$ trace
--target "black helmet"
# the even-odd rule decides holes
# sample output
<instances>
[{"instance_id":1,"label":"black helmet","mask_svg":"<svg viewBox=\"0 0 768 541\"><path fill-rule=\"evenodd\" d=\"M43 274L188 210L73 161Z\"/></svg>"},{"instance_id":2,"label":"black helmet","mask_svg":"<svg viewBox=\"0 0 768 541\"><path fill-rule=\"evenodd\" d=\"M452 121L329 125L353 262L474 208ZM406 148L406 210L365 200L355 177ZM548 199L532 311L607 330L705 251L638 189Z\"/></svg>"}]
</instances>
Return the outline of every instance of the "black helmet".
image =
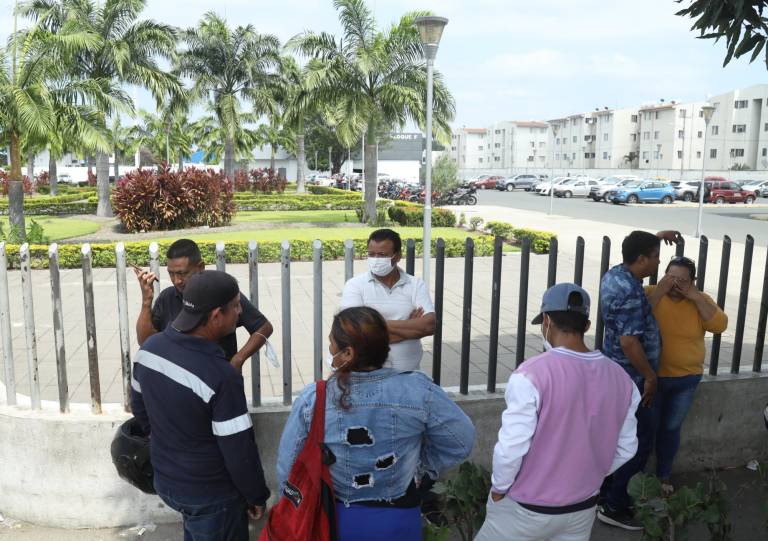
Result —
<instances>
[{"instance_id":1,"label":"black helmet","mask_svg":"<svg viewBox=\"0 0 768 541\"><path fill-rule=\"evenodd\" d=\"M111 444L111 455L119 476L145 493L156 494L153 484L153 469L151 464L149 439L145 436L136 418L131 418L120 426Z\"/></svg>"}]
</instances>

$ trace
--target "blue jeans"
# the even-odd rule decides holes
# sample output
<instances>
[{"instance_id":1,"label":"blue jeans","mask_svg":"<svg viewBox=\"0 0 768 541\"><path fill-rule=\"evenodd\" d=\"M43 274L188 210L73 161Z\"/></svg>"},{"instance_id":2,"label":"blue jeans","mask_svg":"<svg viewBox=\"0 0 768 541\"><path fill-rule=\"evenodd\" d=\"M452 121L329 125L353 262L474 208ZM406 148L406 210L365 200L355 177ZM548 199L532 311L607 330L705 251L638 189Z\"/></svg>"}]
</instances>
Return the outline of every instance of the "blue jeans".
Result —
<instances>
[{"instance_id":1,"label":"blue jeans","mask_svg":"<svg viewBox=\"0 0 768 541\"><path fill-rule=\"evenodd\" d=\"M339 541L389 541L393 540L402 541L422 541L422 520L420 507L406 508L384 507L374 507L352 504L348 507L337 501L336 508L336 516Z\"/></svg>"},{"instance_id":2,"label":"blue jeans","mask_svg":"<svg viewBox=\"0 0 768 541\"><path fill-rule=\"evenodd\" d=\"M656 429L656 424L658 417L655 411L659 399L655 397L650 406L646 407L641 404L636 413L637 425L638 448L634 457L614 472L612 476L606 479L601 490L602 502L615 511L627 511L631 506L631 500L627 492L628 483L632 477L643 470L652 451ZM642 396L644 386L644 379L638 378L633 378Z\"/></svg>"},{"instance_id":3,"label":"blue jeans","mask_svg":"<svg viewBox=\"0 0 768 541\"><path fill-rule=\"evenodd\" d=\"M155 477L155 488L159 496L168 506L182 514L184 533L184 541L248 541L249 537L248 527L247 504L243 497L238 494L222 497L202 496L192 496L174 493L163 487Z\"/></svg>"},{"instance_id":4,"label":"blue jeans","mask_svg":"<svg viewBox=\"0 0 768 541\"><path fill-rule=\"evenodd\" d=\"M680 445L681 427L693 401L696 389L701 379L702 375L690 375L678 377L658 377L658 388L655 400L657 404L655 410L658 417L656 437L656 475L661 479L667 479L671 475L673 462Z\"/></svg>"}]
</instances>

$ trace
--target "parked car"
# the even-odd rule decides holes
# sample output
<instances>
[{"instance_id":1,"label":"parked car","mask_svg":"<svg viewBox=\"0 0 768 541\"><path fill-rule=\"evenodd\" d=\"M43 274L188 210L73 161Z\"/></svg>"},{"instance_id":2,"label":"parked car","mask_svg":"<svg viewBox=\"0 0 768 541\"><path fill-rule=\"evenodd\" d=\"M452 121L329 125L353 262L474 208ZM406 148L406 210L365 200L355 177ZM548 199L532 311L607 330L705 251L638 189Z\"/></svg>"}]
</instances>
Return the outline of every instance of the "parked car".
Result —
<instances>
[{"instance_id":1,"label":"parked car","mask_svg":"<svg viewBox=\"0 0 768 541\"><path fill-rule=\"evenodd\" d=\"M597 180L593 178L587 178L583 177L581 178L573 179L555 186L554 189L554 196L559 197L570 198L574 196L581 197L586 197L590 192L590 188L599 186L601 183Z\"/></svg>"},{"instance_id":2,"label":"parked car","mask_svg":"<svg viewBox=\"0 0 768 541\"><path fill-rule=\"evenodd\" d=\"M69 184L77 184L77 182L72 178L70 174L66 173L61 174L57 175L57 181L58 183Z\"/></svg>"},{"instance_id":3,"label":"parked car","mask_svg":"<svg viewBox=\"0 0 768 541\"><path fill-rule=\"evenodd\" d=\"M539 183L535 186L534 192L538 195L550 195L550 188L553 183L555 187L561 184L574 179L571 177L555 177L551 183L547 181Z\"/></svg>"},{"instance_id":4,"label":"parked car","mask_svg":"<svg viewBox=\"0 0 768 541\"><path fill-rule=\"evenodd\" d=\"M702 181L686 181L681 183L675 187L675 199L682 200L688 202L696 200L697 195L699 186Z\"/></svg>"},{"instance_id":5,"label":"parked car","mask_svg":"<svg viewBox=\"0 0 768 541\"><path fill-rule=\"evenodd\" d=\"M705 186L709 189L705 193L705 200L711 203L715 203L721 205L727 203L741 203L750 204L754 202L755 198L754 192L744 190L738 183L727 181L725 182L712 182L710 188L710 183L705 182Z\"/></svg>"},{"instance_id":6,"label":"parked car","mask_svg":"<svg viewBox=\"0 0 768 541\"><path fill-rule=\"evenodd\" d=\"M469 185L477 189L493 189L496 187L498 179L504 179L500 176L483 176L485 177L473 182Z\"/></svg>"},{"instance_id":7,"label":"parked car","mask_svg":"<svg viewBox=\"0 0 768 541\"><path fill-rule=\"evenodd\" d=\"M330 187L336 187L336 180L330 177L323 175L316 175L314 179L311 180L311 183L314 185Z\"/></svg>"},{"instance_id":8,"label":"parked car","mask_svg":"<svg viewBox=\"0 0 768 541\"><path fill-rule=\"evenodd\" d=\"M523 188L527 191L530 191L534 183L539 181L539 177L532 174L520 174L512 177L499 179L495 186L497 190L505 191L511 191L517 188Z\"/></svg>"},{"instance_id":9,"label":"parked car","mask_svg":"<svg viewBox=\"0 0 768 541\"><path fill-rule=\"evenodd\" d=\"M669 204L673 203L675 195L673 186L670 183L656 180L642 180L638 181L632 181L625 184L612 193L611 199L614 204L625 203L635 204L635 203L658 202Z\"/></svg>"},{"instance_id":10,"label":"parked car","mask_svg":"<svg viewBox=\"0 0 768 541\"><path fill-rule=\"evenodd\" d=\"M630 182L640 180L639 177L631 175L615 175L617 176L606 177L602 179L602 183L591 187L588 196L595 201L599 201L604 200L610 202L609 193Z\"/></svg>"},{"instance_id":11,"label":"parked car","mask_svg":"<svg viewBox=\"0 0 768 541\"><path fill-rule=\"evenodd\" d=\"M768 181L753 180L741 183L737 180L736 182L741 184L742 189L744 190L753 192L756 198L759 197L768 197Z\"/></svg>"}]
</instances>

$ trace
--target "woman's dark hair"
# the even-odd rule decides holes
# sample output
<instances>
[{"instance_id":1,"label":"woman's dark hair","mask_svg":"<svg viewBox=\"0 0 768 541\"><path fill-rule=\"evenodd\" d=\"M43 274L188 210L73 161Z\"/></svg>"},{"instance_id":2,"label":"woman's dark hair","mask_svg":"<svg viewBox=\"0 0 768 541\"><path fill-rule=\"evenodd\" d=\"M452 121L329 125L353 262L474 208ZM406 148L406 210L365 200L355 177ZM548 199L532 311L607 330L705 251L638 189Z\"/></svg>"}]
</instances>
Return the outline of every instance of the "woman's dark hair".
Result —
<instances>
[{"instance_id":1,"label":"woman's dark hair","mask_svg":"<svg viewBox=\"0 0 768 541\"><path fill-rule=\"evenodd\" d=\"M661 239L655 235L644 231L634 231L623 240L622 249L623 263L629 265L635 263L640 256L650 257L655 250L660 248Z\"/></svg>"},{"instance_id":2,"label":"woman's dark hair","mask_svg":"<svg viewBox=\"0 0 768 541\"><path fill-rule=\"evenodd\" d=\"M349 385L350 373L354 371L369 371L381 368L386 361L389 353L389 335L386 322L379 312L369 307L354 307L342 310L334 316L330 333L337 346L339 351L351 346L354 352L354 358L351 362L337 370L334 376L342 393L337 404L343 409L348 409Z\"/></svg>"},{"instance_id":3,"label":"woman's dark hair","mask_svg":"<svg viewBox=\"0 0 768 541\"><path fill-rule=\"evenodd\" d=\"M691 281L694 281L696 277L696 265L694 261L686 257L679 256L672 258L672 259L667 266L665 272L668 272L670 267L675 266L686 268L690 274Z\"/></svg>"}]
</instances>

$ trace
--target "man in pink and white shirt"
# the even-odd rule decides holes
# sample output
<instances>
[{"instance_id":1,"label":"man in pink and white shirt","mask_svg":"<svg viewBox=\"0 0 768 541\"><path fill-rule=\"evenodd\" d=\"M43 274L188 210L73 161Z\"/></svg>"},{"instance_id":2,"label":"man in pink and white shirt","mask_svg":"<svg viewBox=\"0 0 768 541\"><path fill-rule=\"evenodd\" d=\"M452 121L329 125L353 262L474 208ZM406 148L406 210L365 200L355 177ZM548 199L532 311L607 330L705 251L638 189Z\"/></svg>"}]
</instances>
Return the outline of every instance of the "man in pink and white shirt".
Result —
<instances>
[{"instance_id":1,"label":"man in pink and white shirt","mask_svg":"<svg viewBox=\"0 0 768 541\"><path fill-rule=\"evenodd\" d=\"M595 516L597 498L603 479L633 457L637 448L635 412L640 400L639 392L623 369L598 351L592 351L584 344L584 334L589 328L590 299L586 291L575 284L561 283L544 292L540 314L531 323L542 325L545 353L527 360L510 377L505 391L506 407L493 457L492 488L487 507L486 520L474 541L524 540L580 541L589 539Z\"/></svg>"}]
</instances>

